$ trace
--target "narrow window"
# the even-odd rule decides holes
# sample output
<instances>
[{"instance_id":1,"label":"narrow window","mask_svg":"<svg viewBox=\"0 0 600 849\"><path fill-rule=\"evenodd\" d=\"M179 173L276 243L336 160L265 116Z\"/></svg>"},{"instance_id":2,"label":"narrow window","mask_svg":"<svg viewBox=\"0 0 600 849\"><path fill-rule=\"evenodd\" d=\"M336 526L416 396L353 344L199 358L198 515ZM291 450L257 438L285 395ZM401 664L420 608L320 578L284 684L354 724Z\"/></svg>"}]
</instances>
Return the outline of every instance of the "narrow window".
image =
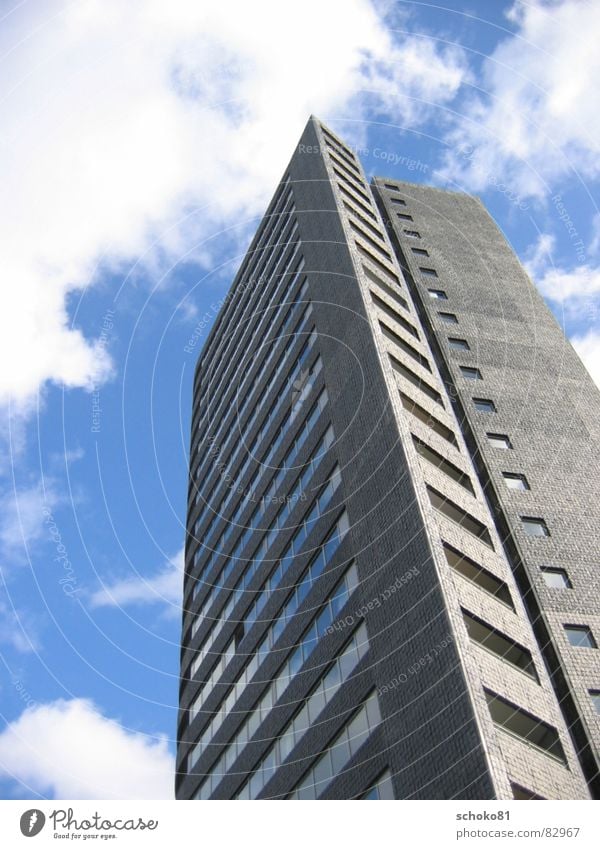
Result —
<instances>
[{"instance_id":1,"label":"narrow window","mask_svg":"<svg viewBox=\"0 0 600 849\"><path fill-rule=\"evenodd\" d=\"M549 537L550 533L544 520L540 518L522 516L521 519L526 535L530 537Z\"/></svg>"},{"instance_id":2,"label":"narrow window","mask_svg":"<svg viewBox=\"0 0 600 849\"><path fill-rule=\"evenodd\" d=\"M482 374L478 368L465 366L460 366L460 370L462 374L466 379L473 380L482 380Z\"/></svg>"},{"instance_id":3,"label":"narrow window","mask_svg":"<svg viewBox=\"0 0 600 849\"><path fill-rule=\"evenodd\" d=\"M445 474L465 489L473 496L475 493L469 475L443 457L424 442L412 434L413 442L418 454Z\"/></svg>"},{"instance_id":4,"label":"narrow window","mask_svg":"<svg viewBox=\"0 0 600 849\"><path fill-rule=\"evenodd\" d=\"M504 434L486 433L488 440L493 447L498 448L504 450L511 450L513 447L511 442L508 436Z\"/></svg>"},{"instance_id":5,"label":"narrow window","mask_svg":"<svg viewBox=\"0 0 600 849\"><path fill-rule=\"evenodd\" d=\"M390 199L392 203L401 206L406 206L406 201L400 198L391 197Z\"/></svg>"},{"instance_id":6,"label":"narrow window","mask_svg":"<svg viewBox=\"0 0 600 849\"><path fill-rule=\"evenodd\" d=\"M493 401L489 399L477 398L473 398L473 402L476 410L480 412L489 413L496 413L496 407Z\"/></svg>"},{"instance_id":7,"label":"narrow window","mask_svg":"<svg viewBox=\"0 0 600 849\"><path fill-rule=\"evenodd\" d=\"M571 645L572 646L580 648L597 648L597 644L590 628L585 625L563 625L568 640Z\"/></svg>"},{"instance_id":8,"label":"narrow window","mask_svg":"<svg viewBox=\"0 0 600 849\"><path fill-rule=\"evenodd\" d=\"M418 256L422 256L429 257L429 254L427 250L421 248L417 248L413 247L411 249L414 254Z\"/></svg>"},{"instance_id":9,"label":"narrow window","mask_svg":"<svg viewBox=\"0 0 600 849\"><path fill-rule=\"evenodd\" d=\"M462 609L463 620L470 639L501 659L515 667L539 683L539 680L531 654L527 649L490 625L467 611Z\"/></svg>"},{"instance_id":10,"label":"narrow window","mask_svg":"<svg viewBox=\"0 0 600 849\"><path fill-rule=\"evenodd\" d=\"M470 346L466 340L461 338L453 337L449 337L448 342L451 349L462 351L471 351Z\"/></svg>"},{"instance_id":11,"label":"narrow window","mask_svg":"<svg viewBox=\"0 0 600 849\"><path fill-rule=\"evenodd\" d=\"M527 491L531 489L525 475L516 473L502 472L507 488L519 491Z\"/></svg>"},{"instance_id":12,"label":"narrow window","mask_svg":"<svg viewBox=\"0 0 600 849\"><path fill-rule=\"evenodd\" d=\"M427 267L419 267L420 272L425 276L438 277L437 271L435 269Z\"/></svg>"},{"instance_id":13,"label":"narrow window","mask_svg":"<svg viewBox=\"0 0 600 849\"><path fill-rule=\"evenodd\" d=\"M453 570L485 592L492 596L513 610L515 609L509 589L507 584L498 578L479 564L445 542L443 542L444 552L449 565Z\"/></svg>"},{"instance_id":14,"label":"narrow window","mask_svg":"<svg viewBox=\"0 0 600 849\"><path fill-rule=\"evenodd\" d=\"M432 505L437 511L482 541L484 544L493 549L493 544L488 530L484 524L443 495L428 485L427 486L428 494Z\"/></svg>"},{"instance_id":15,"label":"narrow window","mask_svg":"<svg viewBox=\"0 0 600 849\"><path fill-rule=\"evenodd\" d=\"M597 713L600 714L600 690L590 690L589 692L592 703Z\"/></svg>"},{"instance_id":16,"label":"narrow window","mask_svg":"<svg viewBox=\"0 0 600 849\"><path fill-rule=\"evenodd\" d=\"M573 587L568 576L567 572L563 569L555 567L541 567L541 573L547 587L554 589L569 589Z\"/></svg>"},{"instance_id":17,"label":"narrow window","mask_svg":"<svg viewBox=\"0 0 600 849\"><path fill-rule=\"evenodd\" d=\"M519 785L511 782L511 787L513 794L513 798L516 800L546 800L546 798L539 795L530 790Z\"/></svg>"},{"instance_id":18,"label":"narrow window","mask_svg":"<svg viewBox=\"0 0 600 849\"><path fill-rule=\"evenodd\" d=\"M413 238L420 239L421 237L420 233L417 231L405 229L403 231L405 235L409 237L409 238Z\"/></svg>"},{"instance_id":19,"label":"narrow window","mask_svg":"<svg viewBox=\"0 0 600 849\"><path fill-rule=\"evenodd\" d=\"M447 312L437 312L441 320L448 324L459 324L456 314L451 313Z\"/></svg>"},{"instance_id":20,"label":"narrow window","mask_svg":"<svg viewBox=\"0 0 600 849\"><path fill-rule=\"evenodd\" d=\"M537 748L560 761L566 766L567 762L557 730L552 726L490 691L485 690L486 697L491 717L495 724L512 735Z\"/></svg>"},{"instance_id":21,"label":"narrow window","mask_svg":"<svg viewBox=\"0 0 600 849\"><path fill-rule=\"evenodd\" d=\"M412 398L400 392L401 401L405 409L420 421L428 426L436 433L457 448L459 447L454 434L448 427L438 420L426 410L415 402Z\"/></svg>"},{"instance_id":22,"label":"narrow window","mask_svg":"<svg viewBox=\"0 0 600 849\"><path fill-rule=\"evenodd\" d=\"M428 289L428 291L430 298L440 300L448 300L447 294L444 290L436 289Z\"/></svg>"},{"instance_id":23,"label":"narrow window","mask_svg":"<svg viewBox=\"0 0 600 849\"><path fill-rule=\"evenodd\" d=\"M400 212L396 213L398 218L402 220L411 221L413 221L413 217L411 215L404 213L398 213Z\"/></svg>"}]
</instances>

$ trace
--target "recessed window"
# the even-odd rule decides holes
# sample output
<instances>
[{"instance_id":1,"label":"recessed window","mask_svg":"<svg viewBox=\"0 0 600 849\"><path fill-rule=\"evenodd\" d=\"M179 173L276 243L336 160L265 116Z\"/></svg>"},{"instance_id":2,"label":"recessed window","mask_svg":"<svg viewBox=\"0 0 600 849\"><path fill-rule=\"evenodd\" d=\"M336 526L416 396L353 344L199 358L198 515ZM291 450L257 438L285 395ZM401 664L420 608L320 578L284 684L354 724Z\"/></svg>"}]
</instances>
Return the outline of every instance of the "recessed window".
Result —
<instances>
[{"instance_id":1,"label":"recessed window","mask_svg":"<svg viewBox=\"0 0 600 849\"><path fill-rule=\"evenodd\" d=\"M475 367L464 366L460 366L460 370L464 378L471 380L483 380L482 375L479 369Z\"/></svg>"},{"instance_id":2,"label":"recessed window","mask_svg":"<svg viewBox=\"0 0 600 849\"><path fill-rule=\"evenodd\" d=\"M566 759L557 730L545 722L492 692L485 689L486 698L491 717L495 724L510 734L541 750L567 765Z\"/></svg>"},{"instance_id":3,"label":"recessed window","mask_svg":"<svg viewBox=\"0 0 600 849\"><path fill-rule=\"evenodd\" d=\"M585 625L563 625L568 640L571 645L572 646L580 648L598 648L594 637L589 627Z\"/></svg>"},{"instance_id":4,"label":"recessed window","mask_svg":"<svg viewBox=\"0 0 600 849\"><path fill-rule=\"evenodd\" d=\"M449 337L448 340L449 345L453 350L466 351L470 351L470 347L466 339L459 338L453 337Z\"/></svg>"},{"instance_id":5,"label":"recessed window","mask_svg":"<svg viewBox=\"0 0 600 849\"><path fill-rule=\"evenodd\" d=\"M446 426L425 409L419 405L411 398L400 390L400 396L403 407L416 418L458 449L458 445L454 433Z\"/></svg>"},{"instance_id":6,"label":"recessed window","mask_svg":"<svg viewBox=\"0 0 600 849\"><path fill-rule=\"evenodd\" d=\"M493 544L488 530L484 524L439 492L428 485L426 485L430 501L434 509L482 541L484 544L493 549Z\"/></svg>"},{"instance_id":7,"label":"recessed window","mask_svg":"<svg viewBox=\"0 0 600 849\"><path fill-rule=\"evenodd\" d=\"M600 690L590 690L589 692L592 703L597 713L600 714Z\"/></svg>"},{"instance_id":8,"label":"recessed window","mask_svg":"<svg viewBox=\"0 0 600 849\"><path fill-rule=\"evenodd\" d=\"M393 204L401 206L406 206L406 201L400 198L392 197L390 199Z\"/></svg>"},{"instance_id":9,"label":"recessed window","mask_svg":"<svg viewBox=\"0 0 600 849\"><path fill-rule=\"evenodd\" d=\"M415 255L428 257L429 255L428 251L424 249L412 247L411 250Z\"/></svg>"},{"instance_id":10,"label":"recessed window","mask_svg":"<svg viewBox=\"0 0 600 849\"><path fill-rule=\"evenodd\" d=\"M396 213L396 214L399 219L409 221L413 221L413 217L411 215L404 213L398 213L400 212Z\"/></svg>"},{"instance_id":11,"label":"recessed window","mask_svg":"<svg viewBox=\"0 0 600 849\"><path fill-rule=\"evenodd\" d=\"M419 267L420 272L425 276L438 277L438 275L435 269L426 267Z\"/></svg>"},{"instance_id":12,"label":"recessed window","mask_svg":"<svg viewBox=\"0 0 600 849\"><path fill-rule=\"evenodd\" d=\"M526 478L523 474L503 472L503 477L505 481L507 488L519 491L527 491L531 489Z\"/></svg>"},{"instance_id":13,"label":"recessed window","mask_svg":"<svg viewBox=\"0 0 600 849\"><path fill-rule=\"evenodd\" d=\"M530 537L549 537L550 533L544 520L540 518L522 516L521 519L526 535Z\"/></svg>"},{"instance_id":14,"label":"recessed window","mask_svg":"<svg viewBox=\"0 0 600 849\"><path fill-rule=\"evenodd\" d=\"M418 454L449 477L468 491L471 495L475 494L469 475L442 456L428 445L413 434L412 436L414 444Z\"/></svg>"},{"instance_id":15,"label":"recessed window","mask_svg":"<svg viewBox=\"0 0 600 849\"><path fill-rule=\"evenodd\" d=\"M468 634L471 640L506 662L517 668L539 683L539 680L530 651L487 623L463 609L463 620Z\"/></svg>"},{"instance_id":16,"label":"recessed window","mask_svg":"<svg viewBox=\"0 0 600 849\"><path fill-rule=\"evenodd\" d=\"M417 231L404 229L403 231L405 235L409 237L409 238L413 238L420 239L421 237L420 233Z\"/></svg>"},{"instance_id":17,"label":"recessed window","mask_svg":"<svg viewBox=\"0 0 600 849\"><path fill-rule=\"evenodd\" d=\"M555 567L541 567L541 573L545 582L548 587L554 589L568 589L573 587L568 576L567 572L563 569Z\"/></svg>"},{"instance_id":18,"label":"recessed window","mask_svg":"<svg viewBox=\"0 0 600 849\"><path fill-rule=\"evenodd\" d=\"M511 442L508 436L504 434L486 433L488 440L493 447L498 448L504 450L511 450L513 447Z\"/></svg>"},{"instance_id":19,"label":"recessed window","mask_svg":"<svg viewBox=\"0 0 600 849\"><path fill-rule=\"evenodd\" d=\"M443 541L443 547L447 562L453 570L482 590L514 610L512 599L509 589L506 583L453 547Z\"/></svg>"},{"instance_id":20,"label":"recessed window","mask_svg":"<svg viewBox=\"0 0 600 849\"><path fill-rule=\"evenodd\" d=\"M441 320L448 324L459 324L458 319L456 315L452 313L446 312L438 312L438 316L439 316Z\"/></svg>"},{"instance_id":21,"label":"recessed window","mask_svg":"<svg viewBox=\"0 0 600 849\"><path fill-rule=\"evenodd\" d=\"M397 191L399 190L397 186L393 184L384 183L384 187L390 190L391 191Z\"/></svg>"},{"instance_id":22,"label":"recessed window","mask_svg":"<svg viewBox=\"0 0 600 849\"><path fill-rule=\"evenodd\" d=\"M428 291L430 298L440 300L448 300L447 294L444 290L436 289L428 289Z\"/></svg>"},{"instance_id":23,"label":"recessed window","mask_svg":"<svg viewBox=\"0 0 600 849\"><path fill-rule=\"evenodd\" d=\"M515 783L511 783L511 787L513 794L513 798L516 800L546 800L546 798L539 795L530 790L519 785Z\"/></svg>"},{"instance_id":24,"label":"recessed window","mask_svg":"<svg viewBox=\"0 0 600 849\"><path fill-rule=\"evenodd\" d=\"M489 413L496 413L496 407L493 401L489 399L477 398L473 398L473 402L476 410L480 412Z\"/></svg>"}]
</instances>

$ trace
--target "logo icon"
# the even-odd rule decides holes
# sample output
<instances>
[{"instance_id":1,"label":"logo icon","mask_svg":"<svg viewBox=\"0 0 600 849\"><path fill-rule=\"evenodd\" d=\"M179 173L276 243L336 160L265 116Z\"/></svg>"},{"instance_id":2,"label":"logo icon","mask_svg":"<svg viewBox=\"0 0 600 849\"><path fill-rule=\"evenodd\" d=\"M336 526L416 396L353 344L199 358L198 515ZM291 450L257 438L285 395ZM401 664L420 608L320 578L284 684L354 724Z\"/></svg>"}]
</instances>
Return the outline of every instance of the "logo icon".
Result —
<instances>
[{"instance_id":1,"label":"logo icon","mask_svg":"<svg viewBox=\"0 0 600 849\"><path fill-rule=\"evenodd\" d=\"M38 835L45 825L45 815L40 809L31 809L24 812L20 819L20 828L23 835L27 837L32 837Z\"/></svg>"}]
</instances>

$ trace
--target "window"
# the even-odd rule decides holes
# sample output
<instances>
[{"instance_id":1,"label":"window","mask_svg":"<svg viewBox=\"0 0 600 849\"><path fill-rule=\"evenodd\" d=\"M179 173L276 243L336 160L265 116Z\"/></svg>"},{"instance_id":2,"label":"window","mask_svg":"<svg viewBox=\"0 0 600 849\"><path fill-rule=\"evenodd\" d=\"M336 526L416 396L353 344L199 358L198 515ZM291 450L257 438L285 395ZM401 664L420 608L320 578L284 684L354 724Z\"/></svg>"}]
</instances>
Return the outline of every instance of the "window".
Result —
<instances>
[{"instance_id":1,"label":"window","mask_svg":"<svg viewBox=\"0 0 600 849\"><path fill-rule=\"evenodd\" d=\"M493 447L498 448L504 450L511 450L513 447L511 442L508 436L504 434L486 433L488 440Z\"/></svg>"},{"instance_id":2,"label":"window","mask_svg":"<svg viewBox=\"0 0 600 849\"><path fill-rule=\"evenodd\" d=\"M566 758L556 729L543 721L490 691L484 690L492 720L496 725L509 733L560 761L567 767Z\"/></svg>"},{"instance_id":3,"label":"window","mask_svg":"<svg viewBox=\"0 0 600 849\"><path fill-rule=\"evenodd\" d=\"M412 346L406 342L391 329L380 320L379 324L382 332L385 337L391 341L400 349L410 356L424 368L429 372L431 372L431 367L426 357L424 356Z\"/></svg>"},{"instance_id":4,"label":"window","mask_svg":"<svg viewBox=\"0 0 600 849\"><path fill-rule=\"evenodd\" d=\"M405 409L418 419L451 444L458 448L458 444L454 434L448 427L438 420L426 410L402 392L400 392L401 401Z\"/></svg>"},{"instance_id":5,"label":"window","mask_svg":"<svg viewBox=\"0 0 600 849\"><path fill-rule=\"evenodd\" d=\"M513 794L513 798L516 800L545 800L545 797L538 795L532 791L517 784L511 782L511 787Z\"/></svg>"},{"instance_id":6,"label":"window","mask_svg":"<svg viewBox=\"0 0 600 849\"><path fill-rule=\"evenodd\" d=\"M475 494L469 475L443 457L424 442L412 434L413 442L418 454L468 491L471 495Z\"/></svg>"},{"instance_id":7,"label":"window","mask_svg":"<svg viewBox=\"0 0 600 849\"><path fill-rule=\"evenodd\" d=\"M419 271L425 276L438 277L438 275L435 269L427 267L419 267Z\"/></svg>"},{"instance_id":8,"label":"window","mask_svg":"<svg viewBox=\"0 0 600 849\"><path fill-rule=\"evenodd\" d=\"M521 516L521 519L526 535L530 537L549 537L550 533L544 520L540 518L528 517Z\"/></svg>"},{"instance_id":9,"label":"window","mask_svg":"<svg viewBox=\"0 0 600 849\"><path fill-rule=\"evenodd\" d=\"M448 324L458 324L458 319L456 315L452 313L446 312L438 312L438 316L439 316L441 320Z\"/></svg>"},{"instance_id":10,"label":"window","mask_svg":"<svg viewBox=\"0 0 600 849\"><path fill-rule=\"evenodd\" d=\"M409 237L409 238L413 238L420 239L421 237L420 233L417 231L405 229L403 231L405 235Z\"/></svg>"},{"instance_id":11,"label":"window","mask_svg":"<svg viewBox=\"0 0 600 849\"><path fill-rule=\"evenodd\" d=\"M552 567L541 567L541 572L546 585L550 588L557 589L573 588L567 573L564 569Z\"/></svg>"},{"instance_id":12,"label":"window","mask_svg":"<svg viewBox=\"0 0 600 849\"><path fill-rule=\"evenodd\" d=\"M473 402L476 410L480 412L489 413L496 413L496 407L493 401L489 399L477 398L473 398Z\"/></svg>"},{"instance_id":13,"label":"window","mask_svg":"<svg viewBox=\"0 0 600 849\"><path fill-rule=\"evenodd\" d=\"M394 321L395 321L407 332L417 339L420 338L417 329L408 321L394 309L389 306L386 302L373 292L371 292L371 297L373 302L380 310ZM397 300L396 294L394 292L394 300Z\"/></svg>"},{"instance_id":14,"label":"window","mask_svg":"<svg viewBox=\"0 0 600 849\"><path fill-rule=\"evenodd\" d=\"M474 615L463 609L463 620L468 634L471 640L499 658L515 667L539 683L539 680L531 654L527 649Z\"/></svg>"},{"instance_id":15,"label":"window","mask_svg":"<svg viewBox=\"0 0 600 849\"><path fill-rule=\"evenodd\" d=\"M452 569L482 590L514 610L512 599L507 584L474 561L443 541L444 552L448 563Z\"/></svg>"},{"instance_id":16,"label":"window","mask_svg":"<svg viewBox=\"0 0 600 849\"><path fill-rule=\"evenodd\" d=\"M593 705L597 713L600 714L600 690L590 690L589 693Z\"/></svg>"},{"instance_id":17,"label":"window","mask_svg":"<svg viewBox=\"0 0 600 849\"><path fill-rule=\"evenodd\" d=\"M502 472L507 488L519 491L527 491L531 489L525 475L516 473Z\"/></svg>"},{"instance_id":18,"label":"window","mask_svg":"<svg viewBox=\"0 0 600 849\"><path fill-rule=\"evenodd\" d=\"M402 220L411 221L413 221L413 217L411 215L404 213L398 213L400 212L396 213L398 218Z\"/></svg>"},{"instance_id":19,"label":"window","mask_svg":"<svg viewBox=\"0 0 600 849\"><path fill-rule=\"evenodd\" d=\"M430 298L440 300L448 300L447 294L444 290L434 289L428 289L428 291Z\"/></svg>"},{"instance_id":20,"label":"window","mask_svg":"<svg viewBox=\"0 0 600 849\"><path fill-rule=\"evenodd\" d=\"M484 524L440 493L427 484L427 489L431 504L437 511L482 541L484 544L493 549L492 541L488 530Z\"/></svg>"},{"instance_id":21,"label":"window","mask_svg":"<svg viewBox=\"0 0 600 849\"><path fill-rule=\"evenodd\" d=\"M412 251L415 255L429 257L429 254L427 250L421 248L417 248L413 247L411 249Z\"/></svg>"},{"instance_id":22,"label":"window","mask_svg":"<svg viewBox=\"0 0 600 849\"><path fill-rule=\"evenodd\" d=\"M444 406L442 398L439 392L432 387L413 372L402 363L390 354L389 357L393 370L401 375L412 384L426 394L433 401L443 407Z\"/></svg>"},{"instance_id":23,"label":"window","mask_svg":"<svg viewBox=\"0 0 600 849\"><path fill-rule=\"evenodd\" d=\"M460 366L460 370L464 378L471 380L482 380L482 374L478 368L465 366Z\"/></svg>"},{"instance_id":24,"label":"window","mask_svg":"<svg viewBox=\"0 0 600 849\"><path fill-rule=\"evenodd\" d=\"M391 191L399 191L398 187L395 185L394 184L384 183L384 187L390 190Z\"/></svg>"},{"instance_id":25,"label":"window","mask_svg":"<svg viewBox=\"0 0 600 849\"><path fill-rule=\"evenodd\" d=\"M450 347L455 350L465 351L469 351L471 350L467 340L460 338L453 337L449 337L448 342Z\"/></svg>"},{"instance_id":26,"label":"window","mask_svg":"<svg viewBox=\"0 0 600 849\"><path fill-rule=\"evenodd\" d=\"M581 648L597 648L596 642L590 628L586 625L563 625L568 640L571 646Z\"/></svg>"},{"instance_id":27,"label":"window","mask_svg":"<svg viewBox=\"0 0 600 849\"><path fill-rule=\"evenodd\" d=\"M401 206L406 206L406 201L400 198L391 197L390 199L392 203Z\"/></svg>"},{"instance_id":28,"label":"window","mask_svg":"<svg viewBox=\"0 0 600 849\"><path fill-rule=\"evenodd\" d=\"M362 794L358 799L365 800L394 800L391 773L387 768L379 777L369 790Z\"/></svg>"},{"instance_id":29,"label":"window","mask_svg":"<svg viewBox=\"0 0 600 849\"><path fill-rule=\"evenodd\" d=\"M407 311L409 311L409 307L407 301L387 283L372 272L364 265L362 266L366 277L379 288L381 289L400 306ZM370 291L373 295L373 290Z\"/></svg>"}]
</instances>

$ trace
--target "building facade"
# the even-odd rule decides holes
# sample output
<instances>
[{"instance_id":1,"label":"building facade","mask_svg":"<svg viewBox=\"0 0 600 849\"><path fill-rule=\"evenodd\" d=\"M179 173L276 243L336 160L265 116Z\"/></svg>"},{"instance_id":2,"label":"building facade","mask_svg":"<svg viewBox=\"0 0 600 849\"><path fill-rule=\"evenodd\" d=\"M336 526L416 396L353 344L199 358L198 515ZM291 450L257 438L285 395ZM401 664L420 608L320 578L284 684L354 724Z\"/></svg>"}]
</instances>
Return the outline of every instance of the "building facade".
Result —
<instances>
[{"instance_id":1,"label":"building facade","mask_svg":"<svg viewBox=\"0 0 600 849\"><path fill-rule=\"evenodd\" d=\"M600 734L599 503L600 394L493 222L476 198L378 178L369 186L354 152L318 121L311 117L198 360L194 388L183 624L176 794L180 799L537 799L584 799L597 796Z\"/></svg>"}]
</instances>

